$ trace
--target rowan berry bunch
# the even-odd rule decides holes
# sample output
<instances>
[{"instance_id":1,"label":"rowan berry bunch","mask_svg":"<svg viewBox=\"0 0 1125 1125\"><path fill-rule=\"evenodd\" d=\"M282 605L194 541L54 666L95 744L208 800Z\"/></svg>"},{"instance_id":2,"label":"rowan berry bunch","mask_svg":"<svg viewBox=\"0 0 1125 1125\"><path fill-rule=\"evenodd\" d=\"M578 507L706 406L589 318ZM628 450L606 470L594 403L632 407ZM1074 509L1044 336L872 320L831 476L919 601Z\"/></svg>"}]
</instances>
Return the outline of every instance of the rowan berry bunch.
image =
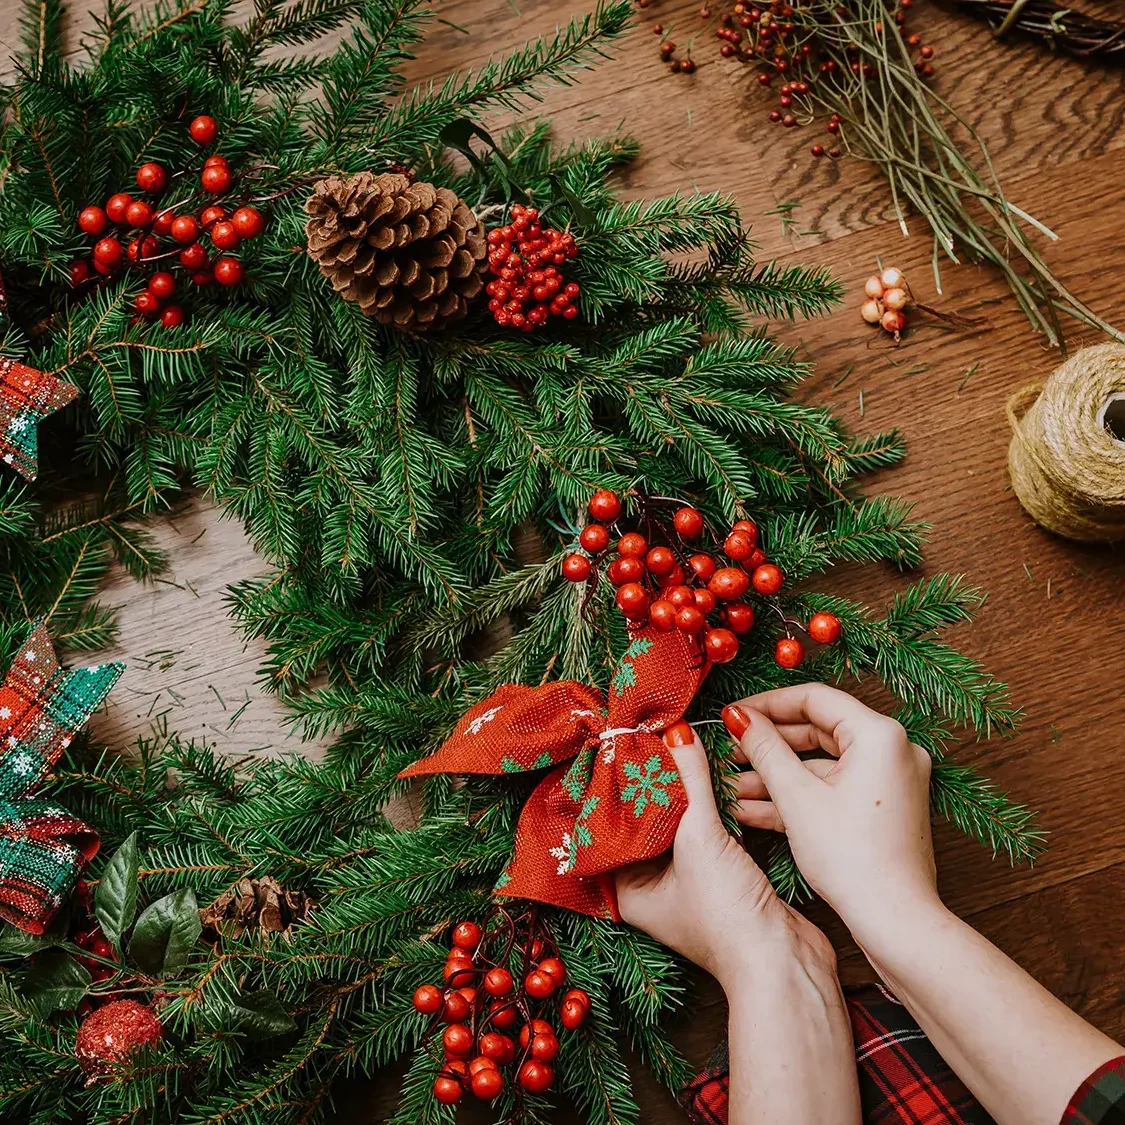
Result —
<instances>
[{"instance_id":1,"label":"rowan berry bunch","mask_svg":"<svg viewBox=\"0 0 1125 1125\"><path fill-rule=\"evenodd\" d=\"M495 279L485 287L490 298L488 306L497 324L530 332L546 324L550 315L570 320L579 315L576 303L581 288L574 282L566 283L558 267L578 256L578 247L572 233L541 227L538 210L515 204L510 208L510 223L488 232L489 268Z\"/></svg>"},{"instance_id":2,"label":"rowan berry bunch","mask_svg":"<svg viewBox=\"0 0 1125 1125\"><path fill-rule=\"evenodd\" d=\"M903 273L896 268L890 267L871 277L865 282L865 293L866 299L861 308L861 316L866 323L880 326L898 341L907 324L906 308L910 298L909 288Z\"/></svg>"},{"instance_id":3,"label":"rowan berry bunch","mask_svg":"<svg viewBox=\"0 0 1125 1125\"><path fill-rule=\"evenodd\" d=\"M715 663L727 663L739 653L739 638L753 630L758 612L765 608L777 616L786 631L776 642L774 656L780 666L794 670L804 659L804 645L792 632L801 625L785 616L775 599L786 582L783 572L765 553L756 521L744 519L735 522L720 542L716 536L709 550L698 549L710 529L699 509L662 498L644 498L646 534L631 529L620 534L621 499L611 490L598 490L587 507L593 521L580 530L579 543L584 553L572 553L563 560L563 575L572 582L584 582L595 576L597 563L607 557L615 535L614 557L606 567L606 576L616 588L616 604L632 626L649 625L666 633L676 629L697 638L706 657ZM832 612L821 612L809 619L804 631L818 643L830 644L840 636L841 622ZM663 508L674 508L669 522Z\"/></svg>"},{"instance_id":4,"label":"rowan berry bunch","mask_svg":"<svg viewBox=\"0 0 1125 1125\"><path fill-rule=\"evenodd\" d=\"M549 1018L552 1014L563 1030L574 1031L586 1021L591 1005L589 994L578 988L565 989L568 972L548 934L538 924L535 908L514 919L505 908L496 906L482 923L463 920L454 926L443 975L444 987L425 983L414 992L413 1005L418 1012L434 1017L427 1035L436 1055L440 1042L441 1068L432 1086L435 1099L444 1104L457 1104L468 1091L482 1101L493 1101L511 1081L518 1093L543 1094L555 1081L552 1063L559 1051L559 1033Z\"/></svg>"},{"instance_id":5,"label":"rowan berry bunch","mask_svg":"<svg viewBox=\"0 0 1125 1125\"><path fill-rule=\"evenodd\" d=\"M151 161L136 169L136 185L146 198L137 198L126 192L113 193L102 206L89 205L78 216L78 227L95 240L90 259L76 259L69 268L71 286L75 288L135 271L144 279L144 287L134 295L133 308L138 317L159 321L166 328L177 328L186 319L183 307L175 298L185 285L235 287L244 279L242 260L231 254L242 242L258 236L265 226L262 212L244 202L230 210L221 203L236 183L227 159L216 152L205 157L200 168L193 164L170 175L165 166ZM209 116L198 116L189 125L189 134L201 149L213 145L218 136L218 124ZM164 202L165 192L181 196L177 201Z\"/></svg>"}]
</instances>

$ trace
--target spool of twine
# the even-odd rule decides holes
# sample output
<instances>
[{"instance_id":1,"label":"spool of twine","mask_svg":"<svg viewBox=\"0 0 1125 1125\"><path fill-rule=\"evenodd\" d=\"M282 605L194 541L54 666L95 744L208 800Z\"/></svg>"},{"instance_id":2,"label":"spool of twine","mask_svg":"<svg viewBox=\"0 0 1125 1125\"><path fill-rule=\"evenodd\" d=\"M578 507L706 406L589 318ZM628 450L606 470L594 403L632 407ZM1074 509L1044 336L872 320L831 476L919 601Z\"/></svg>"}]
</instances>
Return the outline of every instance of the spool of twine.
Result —
<instances>
[{"instance_id":1,"label":"spool of twine","mask_svg":"<svg viewBox=\"0 0 1125 1125\"><path fill-rule=\"evenodd\" d=\"M1125 346L1114 342L1082 349L1057 368L1046 382L1018 390L1007 402L1007 415L1013 430L1008 460L1013 488L1022 506L1039 525L1061 536L1080 541L1114 541L1125 539Z\"/></svg>"}]
</instances>

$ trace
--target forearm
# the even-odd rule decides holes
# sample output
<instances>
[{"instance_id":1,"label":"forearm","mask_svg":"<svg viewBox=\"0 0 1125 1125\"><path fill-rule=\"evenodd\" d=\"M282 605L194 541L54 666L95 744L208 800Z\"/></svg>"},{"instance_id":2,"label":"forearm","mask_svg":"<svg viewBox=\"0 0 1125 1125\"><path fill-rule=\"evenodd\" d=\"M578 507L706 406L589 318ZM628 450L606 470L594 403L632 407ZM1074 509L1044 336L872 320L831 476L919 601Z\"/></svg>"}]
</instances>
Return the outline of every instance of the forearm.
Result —
<instances>
[{"instance_id":1,"label":"forearm","mask_svg":"<svg viewBox=\"0 0 1125 1125\"><path fill-rule=\"evenodd\" d=\"M877 911L865 911L863 918L847 919L856 940L882 978L909 1010L943 1057L999 1125L1057 1125L1070 1098L1082 1082L1101 1064L1122 1054L1122 1048L1074 1013L983 937L933 899L911 908L897 908L880 917Z\"/></svg>"},{"instance_id":2,"label":"forearm","mask_svg":"<svg viewBox=\"0 0 1125 1125\"><path fill-rule=\"evenodd\" d=\"M775 1125L783 1120L788 1125L856 1125L861 1119L853 1040L844 1000L836 974L826 966L790 956L774 963L757 962L726 988L730 1009L729 1032L730 1072L729 1125Z\"/></svg>"}]
</instances>

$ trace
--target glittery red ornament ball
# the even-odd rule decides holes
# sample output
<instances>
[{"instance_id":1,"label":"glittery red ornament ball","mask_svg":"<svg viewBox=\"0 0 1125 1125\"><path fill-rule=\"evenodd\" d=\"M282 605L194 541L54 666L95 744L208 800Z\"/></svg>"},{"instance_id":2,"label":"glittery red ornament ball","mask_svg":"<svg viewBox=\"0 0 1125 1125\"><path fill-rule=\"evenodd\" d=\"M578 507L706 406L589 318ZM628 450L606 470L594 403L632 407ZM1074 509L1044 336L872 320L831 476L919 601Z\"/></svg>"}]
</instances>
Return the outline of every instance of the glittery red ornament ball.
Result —
<instances>
[{"instance_id":1,"label":"glittery red ornament ball","mask_svg":"<svg viewBox=\"0 0 1125 1125\"><path fill-rule=\"evenodd\" d=\"M91 1077L110 1073L114 1064L124 1063L141 1047L153 1045L161 1041L163 1033L162 1024L150 1008L136 1001L125 999L111 1002L91 1012L80 1025L76 1036L75 1053L84 1072Z\"/></svg>"}]
</instances>

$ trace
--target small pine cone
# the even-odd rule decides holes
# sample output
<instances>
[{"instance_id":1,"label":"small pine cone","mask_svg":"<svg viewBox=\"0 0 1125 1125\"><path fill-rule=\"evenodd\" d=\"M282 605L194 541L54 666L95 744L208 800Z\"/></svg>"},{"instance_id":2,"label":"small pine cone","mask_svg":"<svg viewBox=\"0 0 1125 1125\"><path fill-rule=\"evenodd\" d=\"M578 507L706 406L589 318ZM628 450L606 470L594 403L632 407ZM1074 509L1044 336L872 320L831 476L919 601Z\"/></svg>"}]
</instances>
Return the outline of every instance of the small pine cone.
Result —
<instances>
[{"instance_id":1,"label":"small pine cone","mask_svg":"<svg viewBox=\"0 0 1125 1125\"><path fill-rule=\"evenodd\" d=\"M331 177L319 181L305 205L308 252L342 298L358 303L365 314L404 330L438 329L467 313L470 302L482 291L487 245L484 229L469 207L451 191L425 182L413 182L402 174L362 172L347 178Z\"/></svg>"}]
</instances>

